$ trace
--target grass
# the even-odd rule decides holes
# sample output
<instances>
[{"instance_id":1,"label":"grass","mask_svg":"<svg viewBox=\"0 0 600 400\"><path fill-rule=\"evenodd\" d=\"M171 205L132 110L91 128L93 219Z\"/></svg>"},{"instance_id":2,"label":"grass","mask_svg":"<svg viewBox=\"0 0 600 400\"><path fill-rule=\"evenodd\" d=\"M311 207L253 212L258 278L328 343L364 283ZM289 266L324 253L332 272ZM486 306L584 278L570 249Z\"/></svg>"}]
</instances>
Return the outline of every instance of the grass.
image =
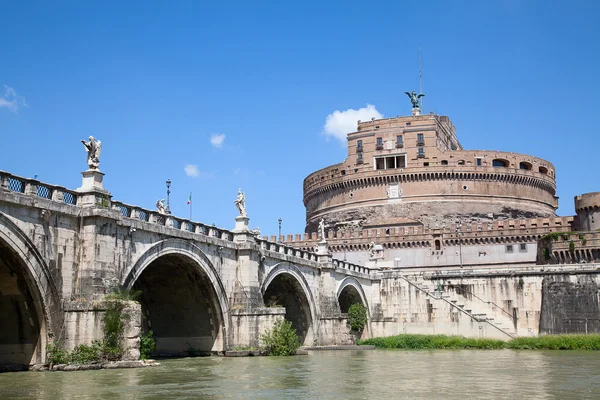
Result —
<instances>
[{"instance_id":1,"label":"grass","mask_svg":"<svg viewBox=\"0 0 600 400\"><path fill-rule=\"evenodd\" d=\"M523 337L514 339L506 343L506 348L517 349L538 349L561 350L600 350L600 335L596 334L591 334L589 335L553 335L534 337Z\"/></svg>"},{"instance_id":2,"label":"grass","mask_svg":"<svg viewBox=\"0 0 600 400\"><path fill-rule=\"evenodd\" d=\"M396 336L359 340L358 345L373 345L378 348L413 349L500 349L504 347L504 342L500 340L490 339L475 339L458 336L434 335L406 334Z\"/></svg>"},{"instance_id":3,"label":"grass","mask_svg":"<svg viewBox=\"0 0 600 400\"><path fill-rule=\"evenodd\" d=\"M406 334L396 336L359 340L358 345L373 345L377 348L402 349L504 349L569 350L600 350L600 334L582 335L549 335L534 337L526 337L518 338L505 342L500 340L484 338L480 339L457 336L435 335Z\"/></svg>"}]
</instances>

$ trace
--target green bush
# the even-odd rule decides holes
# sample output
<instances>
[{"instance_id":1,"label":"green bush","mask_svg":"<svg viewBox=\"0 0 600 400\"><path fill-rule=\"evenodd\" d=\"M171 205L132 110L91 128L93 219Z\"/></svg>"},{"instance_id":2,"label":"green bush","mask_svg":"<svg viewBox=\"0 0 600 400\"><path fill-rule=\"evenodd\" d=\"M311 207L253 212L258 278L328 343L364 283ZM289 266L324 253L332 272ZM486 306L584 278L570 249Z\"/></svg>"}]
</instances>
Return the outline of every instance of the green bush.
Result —
<instances>
[{"instance_id":1,"label":"green bush","mask_svg":"<svg viewBox=\"0 0 600 400\"><path fill-rule=\"evenodd\" d=\"M293 355L300 346L296 332L289 321L282 319L277 319L272 330L268 330L259 338L263 343L266 354L274 356L286 356Z\"/></svg>"},{"instance_id":2,"label":"green bush","mask_svg":"<svg viewBox=\"0 0 600 400\"><path fill-rule=\"evenodd\" d=\"M49 344L46 349L47 349L47 360L49 364L67 364L69 361L69 352L59 349L55 344Z\"/></svg>"},{"instance_id":3,"label":"green bush","mask_svg":"<svg viewBox=\"0 0 600 400\"><path fill-rule=\"evenodd\" d=\"M367 321L367 315L366 308L360 303L354 303L349 307L347 315L348 317L348 322L350 326L352 331L358 332L362 332L362 331L366 325Z\"/></svg>"},{"instance_id":4,"label":"green bush","mask_svg":"<svg viewBox=\"0 0 600 400\"><path fill-rule=\"evenodd\" d=\"M153 331L151 330L140 337L140 358L143 360L147 359L151 353L155 350L156 345L155 341L153 337Z\"/></svg>"},{"instance_id":5,"label":"green bush","mask_svg":"<svg viewBox=\"0 0 600 400\"><path fill-rule=\"evenodd\" d=\"M73 349L69 356L70 363L79 364L87 364L100 361L102 357L103 343L99 341L94 341L91 345L87 345L83 344L79 345Z\"/></svg>"}]
</instances>

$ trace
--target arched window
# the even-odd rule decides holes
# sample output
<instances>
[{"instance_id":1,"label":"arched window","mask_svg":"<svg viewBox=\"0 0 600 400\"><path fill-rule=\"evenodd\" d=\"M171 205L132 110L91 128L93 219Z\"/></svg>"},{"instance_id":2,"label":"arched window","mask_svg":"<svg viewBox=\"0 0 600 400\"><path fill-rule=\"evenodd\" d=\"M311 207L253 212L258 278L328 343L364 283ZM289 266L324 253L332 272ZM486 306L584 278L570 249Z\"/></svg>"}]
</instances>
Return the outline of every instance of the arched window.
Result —
<instances>
[{"instance_id":1,"label":"arched window","mask_svg":"<svg viewBox=\"0 0 600 400\"><path fill-rule=\"evenodd\" d=\"M500 159L494 159L492 162L492 166L495 167L509 167L510 163L506 160Z\"/></svg>"},{"instance_id":2,"label":"arched window","mask_svg":"<svg viewBox=\"0 0 600 400\"><path fill-rule=\"evenodd\" d=\"M519 167L520 169L527 170L531 170L533 165L527 162L520 162Z\"/></svg>"},{"instance_id":3,"label":"arched window","mask_svg":"<svg viewBox=\"0 0 600 400\"><path fill-rule=\"evenodd\" d=\"M434 243L435 243L435 250L437 251L441 250L441 243L439 239L436 239Z\"/></svg>"},{"instance_id":4,"label":"arched window","mask_svg":"<svg viewBox=\"0 0 600 400\"><path fill-rule=\"evenodd\" d=\"M441 163L441 165L448 165L448 160L442 160Z\"/></svg>"},{"instance_id":5,"label":"arched window","mask_svg":"<svg viewBox=\"0 0 600 400\"><path fill-rule=\"evenodd\" d=\"M548 169L546 167L540 166L539 168L539 172L543 174L548 174Z\"/></svg>"}]
</instances>

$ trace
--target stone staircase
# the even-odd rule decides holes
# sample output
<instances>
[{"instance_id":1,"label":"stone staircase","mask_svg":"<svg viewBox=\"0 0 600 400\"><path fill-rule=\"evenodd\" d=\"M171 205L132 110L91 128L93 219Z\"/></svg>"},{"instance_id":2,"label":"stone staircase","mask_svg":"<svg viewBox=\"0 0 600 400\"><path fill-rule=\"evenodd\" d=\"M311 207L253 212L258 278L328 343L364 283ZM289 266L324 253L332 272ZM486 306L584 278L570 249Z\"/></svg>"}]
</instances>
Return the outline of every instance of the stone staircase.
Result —
<instances>
[{"instance_id":1,"label":"stone staircase","mask_svg":"<svg viewBox=\"0 0 600 400\"><path fill-rule=\"evenodd\" d=\"M419 276L411 277L400 276L404 280L416 289L424 293L431 299L438 301L444 302L457 312L467 315L474 321L487 324L491 327L499 332L508 339L517 337L512 317L504 310L498 306L474 296L470 299L465 296L454 291L450 292L446 292L437 290L435 283L429 280L426 280Z\"/></svg>"}]
</instances>

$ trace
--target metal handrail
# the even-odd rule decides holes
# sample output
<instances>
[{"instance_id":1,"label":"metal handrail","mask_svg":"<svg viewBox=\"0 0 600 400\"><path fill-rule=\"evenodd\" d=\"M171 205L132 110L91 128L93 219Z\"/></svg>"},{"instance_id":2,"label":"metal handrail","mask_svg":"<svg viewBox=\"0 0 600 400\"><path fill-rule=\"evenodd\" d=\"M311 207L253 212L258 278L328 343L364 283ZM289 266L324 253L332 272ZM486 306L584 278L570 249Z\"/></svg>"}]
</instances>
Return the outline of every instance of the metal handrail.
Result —
<instances>
[{"instance_id":1,"label":"metal handrail","mask_svg":"<svg viewBox=\"0 0 600 400\"><path fill-rule=\"evenodd\" d=\"M487 319L481 320L457 305L446 299L442 297L437 297L430 295L429 291L425 290L414 283L402 275L398 276L414 287L427 295L427 296L444 301L445 302L471 318L476 320L482 322L488 323L489 325L513 339L515 338L514 336L497 326Z\"/></svg>"}]
</instances>

